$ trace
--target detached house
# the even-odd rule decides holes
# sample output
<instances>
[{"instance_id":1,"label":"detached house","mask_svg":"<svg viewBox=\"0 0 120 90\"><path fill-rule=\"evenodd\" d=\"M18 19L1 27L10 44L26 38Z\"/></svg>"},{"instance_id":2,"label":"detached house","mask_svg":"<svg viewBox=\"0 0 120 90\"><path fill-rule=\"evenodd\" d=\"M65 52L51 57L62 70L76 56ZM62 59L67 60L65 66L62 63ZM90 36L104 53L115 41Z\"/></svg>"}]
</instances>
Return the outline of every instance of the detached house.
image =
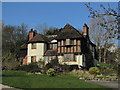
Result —
<instances>
[{"instance_id":1,"label":"detached house","mask_svg":"<svg viewBox=\"0 0 120 90\"><path fill-rule=\"evenodd\" d=\"M89 36L89 28L85 23L83 27L83 32L81 32L76 29L72 26L68 24L67 24L62 28L60 29L58 34L56 35L46 35L38 34L33 30L31 29L29 32L28 38L28 42L22 45L21 48L21 54L22 52L21 58L22 64L27 64L40 61L41 60L43 61L45 65L51 61L57 59L60 64L75 65L79 67L87 67L96 66L96 54L95 45L90 41Z\"/></svg>"}]
</instances>

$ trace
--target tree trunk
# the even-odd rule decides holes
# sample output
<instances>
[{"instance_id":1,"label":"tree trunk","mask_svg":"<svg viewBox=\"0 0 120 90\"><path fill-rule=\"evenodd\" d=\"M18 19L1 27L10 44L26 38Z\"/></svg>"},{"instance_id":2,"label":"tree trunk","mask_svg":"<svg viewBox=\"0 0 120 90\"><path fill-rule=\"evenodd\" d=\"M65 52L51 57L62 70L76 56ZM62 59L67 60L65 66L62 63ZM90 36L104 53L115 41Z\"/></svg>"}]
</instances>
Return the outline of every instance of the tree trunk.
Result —
<instances>
[{"instance_id":1,"label":"tree trunk","mask_svg":"<svg viewBox=\"0 0 120 90\"><path fill-rule=\"evenodd\" d=\"M104 63L106 63L106 56L107 50L105 45L104 50L104 59L103 57Z\"/></svg>"},{"instance_id":2,"label":"tree trunk","mask_svg":"<svg viewBox=\"0 0 120 90\"><path fill-rule=\"evenodd\" d=\"M99 62L103 62L101 60L101 47L99 45L99 51L98 49L99 53Z\"/></svg>"}]
</instances>

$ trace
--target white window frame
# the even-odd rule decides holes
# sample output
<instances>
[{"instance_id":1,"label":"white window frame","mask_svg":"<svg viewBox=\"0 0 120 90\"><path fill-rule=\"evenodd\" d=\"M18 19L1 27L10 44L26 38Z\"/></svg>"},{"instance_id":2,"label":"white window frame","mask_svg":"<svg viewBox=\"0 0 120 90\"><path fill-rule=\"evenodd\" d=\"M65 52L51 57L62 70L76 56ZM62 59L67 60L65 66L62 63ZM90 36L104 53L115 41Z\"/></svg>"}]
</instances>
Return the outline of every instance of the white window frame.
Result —
<instances>
[{"instance_id":1,"label":"white window frame","mask_svg":"<svg viewBox=\"0 0 120 90\"><path fill-rule=\"evenodd\" d=\"M74 40L74 44L76 45L77 44L77 40L75 38Z\"/></svg>"},{"instance_id":2,"label":"white window frame","mask_svg":"<svg viewBox=\"0 0 120 90\"><path fill-rule=\"evenodd\" d=\"M66 39L66 45L70 44L70 39Z\"/></svg>"}]
</instances>

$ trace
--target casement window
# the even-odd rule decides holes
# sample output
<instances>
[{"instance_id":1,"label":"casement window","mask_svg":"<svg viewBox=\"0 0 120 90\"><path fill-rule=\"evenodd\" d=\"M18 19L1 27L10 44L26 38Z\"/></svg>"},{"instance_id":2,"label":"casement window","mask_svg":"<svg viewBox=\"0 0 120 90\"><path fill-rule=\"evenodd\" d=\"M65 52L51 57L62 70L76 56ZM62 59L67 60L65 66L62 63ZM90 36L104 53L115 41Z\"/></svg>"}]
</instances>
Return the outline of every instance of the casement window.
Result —
<instances>
[{"instance_id":1,"label":"casement window","mask_svg":"<svg viewBox=\"0 0 120 90\"><path fill-rule=\"evenodd\" d=\"M70 39L66 39L66 45L69 45L70 43Z\"/></svg>"},{"instance_id":2,"label":"casement window","mask_svg":"<svg viewBox=\"0 0 120 90\"><path fill-rule=\"evenodd\" d=\"M69 61L74 60L74 55L72 54L64 54L64 59L65 61Z\"/></svg>"},{"instance_id":3,"label":"casement window","mask_svg":"<svg viewBox=\"0 0 120 90\"><path fill-rule=\"evenodd\" d=\"M50 44L50 49L52 49L52 44Z\"/></svg>"},{"instance_id":4,"label":"casement window","mask_svg":"<svg viewBox=\"0 0 120 90\"><path fill-rule=\"evenodd\" d=\"M60 47L58 47L58 53L60 53Z\"/></svg>"},{"instance_id":5,"label":"casement window","mask_svg":"<svg viewBox=\"0 0 120 90\"><path fill-rule=\"evenodd\" d=\"M70 47L68 47L68 52L70 52Z\"/></svg>"},{"instance_id":6,"label":"casement window","mask_svg":"<svg viewBox=\"0 0 120 90\"><path fill-rule=\"evenodd\" d=\"M76 45L76 39L74 39L74 45Z\"/></svg>"},{"instance_id":7,"label":"casement window","mask_svg":"<svg viewBox=\"0 0 120 90\"><path fill-rule=\"evenodd\" d=\"M31 49L36 49L36 43L32 43Z\"/></svg>"},{"instance_id":8,"label":"casement window","mask_svg":"<svg viewBox=\"0 0 120 90\"><path fill-rule=\"evenodd\" d=\"M70 44L72 45L73 44L73 40L70 40Z\"/></svg>"},{"instance_id":9,"label":"casement window","mask_svg":"<svg viewBox=\"0 0 120 90\"><path fill-rule=\"evenodd\" d=\"M65 47L65 52L67 52L67 47Z\"/></svg>"},{"instance_id":10,"label":"casement window","mask_svg":"<svg viewBox=\"0 0 120 90\"><path fill-rule=\"evenodd\" d=\"M77 46L77 52L81 52L80 47L81 46Z\"/></svg>"},{"instance_id":11,"label":"casement window","mask_svg":"<svg viewBox=\"0 0 120 90\"><path fill-rule=\"evenodd\" d=\"M62 39L61 41L61 45L64 45L64 41Z\"/></svg>"},{"instance_id":12,"label":"casement window","mask_svg":"<svg viewBox=\"0 0 120 90\"><path fill-rule=\"evenodd\" d=\"M46 59L46 63L48 63L49 59L47 55L45 58Z\"/></svg>"},{"instance_id":13,"label":"casement window","mask_svg":"<svg viewBox=\"0 0 120 90\"><path fill-rule=\"evenodd\" d=\"M55 56L51 56L50 55L49 60L55 60L57 58Z\"/></svg>"},{"instance_id":14,"label":"casement window","mask_svg":"<svg viewBox=\"0 0 120 90\"><path fill-rule=\"evenodd\" d=\"M57 44L50 44L50 49L57 49Z\"/></svg>"},{"instance_id":15,"label":"casement window","mask_svg":"<svg viewBox=\"0 0 120 90\"><path fill-rule=\"evenodd\" d=\"M60 46L60 40L58 43L58 46Z\"/></svg>"},{"instance_id":16,"label":"casement window","mask_svg":"<svg viewBox=\"0 0 120 90\"><path fill-rule=\"evenodd\" d=\"M77 45L80 45L80 40L77 40Z\"/></svg>"},{"instance_id":17,"label":"casement window","mask_svg":"<svg viewBox=\"0 0 120 90\"><path fill-rule=\"evenodd\" d=\"M61 48L61 52L63 53L64 52L64 48L62 46Z\"/></svg>"},{"instance_id":18,"label":"casement window","mask_svg":"<svg viewBox=\"0 0 120 90\"><path fill-rule=\"evenodd\" d=\"M53 44L53 49L57 49L57 44Z\"/></svg>"},{"instance_id":19,"label":"casement window","mask_svg":"<svg viewBox=\"0 0 120 90\"><path fill-rule=\"evenodd\" d=\"M71 48L71 52L73 52L73 45Z\"/></svg>"},{"instance_id":20,"label":"casement window","mask_svg":"<svg viewBox=\"0 0 120 90\"><path fill-rule=\"evenodd\" d=\"M74 46L74 52L76 52L76 46Z\"/></svg>"},{"instance_id":21,"label":"casement window","mask_svg":"<svg viewBox=\"0 0 120 90\"><path fill-rule=\"evenodd\" d=\"M50 60L55 60L57 58L54 56L50 57L53 59Z\"/></svg>"},{"instance_id":22,"label":"casement window","mask_svg":"<svg viewBox=\"0 0 120 90\"><path fill-rule=\"evenodd\" d=\"M31 56L31 63L36 62L36 56Z\"/></svg>"}]
</instances>

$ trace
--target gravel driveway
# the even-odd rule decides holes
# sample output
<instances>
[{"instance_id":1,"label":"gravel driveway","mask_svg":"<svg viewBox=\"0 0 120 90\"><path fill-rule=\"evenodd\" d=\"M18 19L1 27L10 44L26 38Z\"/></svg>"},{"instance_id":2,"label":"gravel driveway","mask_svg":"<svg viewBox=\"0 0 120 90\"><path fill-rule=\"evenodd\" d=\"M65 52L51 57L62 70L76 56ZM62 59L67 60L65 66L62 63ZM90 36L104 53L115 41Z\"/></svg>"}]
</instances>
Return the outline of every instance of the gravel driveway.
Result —
<instances>
[{"instance_id":1,"label":"gravel driveway","mask_svg":"<svg viewBox=\"0 0 120 90\"><path fill-rule=\"evenodd\" d=\"M105 86L111 88L118 88L118 82L116 81L103 81L91 80L87 80L86 82L94 83ZM120 88L120 87L119 86L119 88Z\"/></svg>"}]
</instances>

